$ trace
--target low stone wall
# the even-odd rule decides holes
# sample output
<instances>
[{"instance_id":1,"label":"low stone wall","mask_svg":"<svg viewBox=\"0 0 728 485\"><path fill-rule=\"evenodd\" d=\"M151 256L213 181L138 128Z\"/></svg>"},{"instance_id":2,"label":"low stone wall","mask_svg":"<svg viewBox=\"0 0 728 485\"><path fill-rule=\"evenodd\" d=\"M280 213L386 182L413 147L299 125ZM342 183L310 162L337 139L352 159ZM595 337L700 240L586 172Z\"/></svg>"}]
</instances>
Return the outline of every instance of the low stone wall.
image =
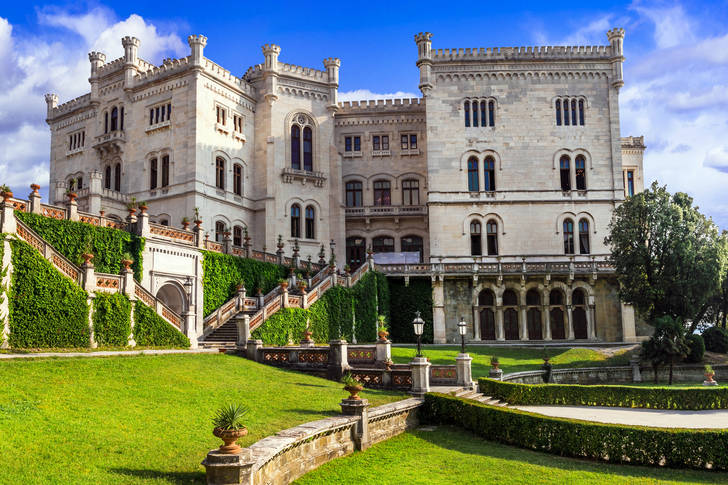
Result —
<instances>
[{"instance_id":1,"label":"low stone wall","mask_svg":"<svg viewBox=\"0 0 728 485\"><path fill-rule=\"evenodd\" d=\"M551 382L559 384L614 384L640 382L653 382L654 375L651 367L640 365L639 378L635 375L635 368L631 366L597 367L558 369L553 369ZM673 371L673 382L680 383L701 383L705 380L704 373L704 366L700 364L686 364L674 366ZM519 372L503 375L502 381L526 384L543 384L543 370ZM721 379L728 380L728 365L717 365L712 367L716 373L715 378L719 383ZM661 367L658 373L659 382L667 382L669 375L669 367Z\"/></svg>"},{"instance_id":2,"label":"low stone wall","mask_svg":"<svg viewBox=\"0 0 728 485\"><path fill-rule=\"evenodd\" d=\"M210 452L203 464L207 467L207 484L279 485L287 484L333 459L351 454L357 449L362 449L416 427L419 422L417 411L424 401L416 397L380 406L362 415L368 425L362 433L361 416L337 416L307 423L285 430L257 442L236 455L223 455L214 450ZM362 436L366 437L363 443Z\"/></svg>"}]
</instances>

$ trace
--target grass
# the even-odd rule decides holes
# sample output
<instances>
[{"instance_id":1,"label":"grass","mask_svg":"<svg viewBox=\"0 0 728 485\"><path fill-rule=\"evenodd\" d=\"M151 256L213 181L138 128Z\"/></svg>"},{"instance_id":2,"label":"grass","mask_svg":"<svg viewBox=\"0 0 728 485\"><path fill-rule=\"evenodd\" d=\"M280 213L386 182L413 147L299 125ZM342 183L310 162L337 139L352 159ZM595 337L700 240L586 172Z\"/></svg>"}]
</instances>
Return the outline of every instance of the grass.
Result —
<instances>
[{"instance_id":1,"label":"grass","mask_svg":"<svg viewBox=\"0 0 728 485\"><path fill-rule=\"evenodd\" d=\"M458 428L439 427L432 431L417 430L400 435L354 455L329 462L295 482L301 485L340 483L375 483L379 485L422 484L497 484L502 485L571 484L705 484L728 483L728 475L715 472L667 469L607 464L561 457L522 449L490 442Z\"/></svg>"},{"instance_id":2,"label":"grass","mask_svg":"<svg viewBox=\"0 0 728 485\"><path fill-rule=\"evenodd\" d=\"M0 470L0 483L56 483L60 484L133 483L205 483L204 469L200 464L206 453L221 443L212 434L212 417L219 406L231 402L242 402L251 409L245 420L251 434L239 441L244 447L285 428L340 413L339 401L347 395L339 383L255 363L232 355L216 354L39 359L0 361ZM363 394L374 406L404 398L402 393L365 390Z\"/></svg>"},{"instance_id":3,"label":"grass","mask_svg":"<svg viewBox=\"0 0 728 485\"><path fill-rule=\"evenodd\" d=\"M467 347L467 351L473 359L472 364L472 371L474 379L480 377L487 377L490 369L490 357L496 355L499 359L501 368L505 374L522 371L539 370L543 362L544 352L542 348L525 347L499 347L475 345ZM549 347L547 351L554 368L573 367L613 366L628 365L630 350L624 348L616 351L581 347L575 348L558 348ZM455 364L455 358L460 350L459 346L438 346L423 346L423 355L429 358L432 364ZM417 351L415 346L392 346L392 358L395 363L407 363L411 361Z\"/></svg>"}]
</instances>

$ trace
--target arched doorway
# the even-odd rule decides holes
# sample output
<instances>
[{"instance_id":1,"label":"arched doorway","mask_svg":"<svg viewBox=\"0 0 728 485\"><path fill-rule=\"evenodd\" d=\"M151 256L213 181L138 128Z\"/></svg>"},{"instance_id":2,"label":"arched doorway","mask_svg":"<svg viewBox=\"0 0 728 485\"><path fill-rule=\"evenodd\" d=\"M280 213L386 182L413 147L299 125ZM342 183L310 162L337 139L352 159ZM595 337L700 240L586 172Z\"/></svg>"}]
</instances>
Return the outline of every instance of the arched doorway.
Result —
<instances>
[{"instance_id":1,"label":"arched doorway","mask_svg":"<svg viewBox=\"0 0 728 485\"><path fill-rule=\"evenodd\" d=\"M182 289L178 285L171 283L165 283L157 292L156 297L171 309L179 315L182 315L186 307L186 297Z\"/></svg>"},{"instance_id":2,"label":"arched doorway","mask_svg":"<svg viewBox=\"0 0 728 485\"><path fill-rule=\"evenodd\" d=\"M478 296L478 304L480 323L480 330L481 340L496 340L495 309L495 298L493 292L488 289L483 289Z\"/></svg>"},{"instance_id":3,"label":"arched doorway","mask_svg":"<svg viewBox=\"0 0 728 485\"><path fill-rule=\"evenodd\" d=\"M526 298L527 310L527 322L528 336L530 340L543 340L541 318L541 298L539 293L536 289L532 289L527 292Z\"/></svg>"},{"instance_id":4,"label":"arched doorway","mask_svg":"<svg viewBox=\"0 0 728 485\"><path fill-rule=\"evenodd\" d=\"M549 293L550 315L550 326L552 339L557 340L562 340L566 339L565 324L565 317L564 295L560 290L554 289Z\"/></svg>"},{"instance_id":5,"label":"arched doorway","mask_svg":"<svg viewBox=\"0 0 728 485\"><path fill-rule=\"evenodd\" d=\"M586 306L586 297L583 289L576 288L572 295L572 301L573 305L572 314L574 330L574 339L588 339Z\"/></svg>"},{"instance_id":6,"label":"arched doorway","mask_svg":"<svg viewBox=\"0 0 728 485\"><path fill-rule=\"evenodd\" d=\"M508 289L503 294L504 318L504 331L506 340L519 340L518 314L518 298L516 294L513 290Z\"/></svg>"}]
</instances>

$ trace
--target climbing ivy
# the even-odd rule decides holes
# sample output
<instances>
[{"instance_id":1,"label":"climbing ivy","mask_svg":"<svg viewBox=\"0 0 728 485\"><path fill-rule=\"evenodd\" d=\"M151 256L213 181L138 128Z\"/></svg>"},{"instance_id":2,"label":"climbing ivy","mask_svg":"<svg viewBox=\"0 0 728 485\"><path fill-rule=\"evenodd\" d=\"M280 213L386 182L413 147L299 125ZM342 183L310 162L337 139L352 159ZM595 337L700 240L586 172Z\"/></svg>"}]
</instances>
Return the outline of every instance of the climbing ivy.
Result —
<instances>
[{"instance_id":1,"label":"climbing ivy","mask_svg":"<svg viewBox=\"0 0 728 485\"><path fill-rule=\"evenodd\" d=\"M11 240L13 270L10 303L10 345L15 348L88 347L90 333L88 317L87 293L58 271L33 248L23 241Z\"/></svg>"},{"instance_id":2,"label":"climbing ivy","mask_svg":"<svg viewBox=\"0 0 728 485\"><path fill-rule=\"evenodd\" d=\"M144 346L185 348L189 348L190 342L186 336L174 328L153 310L137 299L134 306L134 320L135 322L133 332L137 345Z\"/></svg>"},{"instance_id":3,"label":"climbing ivy","mask_svg":"<svg viewBox=\"0 0 728 485\"><path fill-rule=\"evenodd\" d=\"M236 256L206 251L202 251L203 255L203 267L204 317L209 315L233 296L238 285L243 282L247 290L248 295L255 295L257 288L261 288L263 294L267 293L275 287L279 279L284 278L289 274L287 268L274 264Z\"/></svg>"},{"instance_id":4,"label":"climbing ivy","mask_svg":"<svg viewBox=\"0 0 728 485\"><path fill-rule=\"evenodd\" d=\"M104 228L81 222L54 219L36 214L16 211L15 216L36 232L46 241L71 261L80 266L83 261L82 254L89 252L94 254L93 263L97 272L115 274L120 274L122 267L121 261L128 253L134 262L132 266L136 280L141 281L144 243L144 239L125 231L112 228Z\"/></svg>"},{"instance_id":5,"label":"climbing ivy","mask_svg":"<svg viewBox=\"0 0 728 485\"><path fill-rule=\"evenodd\" d=\"M422 339L422 343L433 343L432 306L432 292L430 279L410 278L408 287L406 286L403 278L389 278L390 314L390 339L394 342L399 343L416 342L412 322L415 317L415 312L420 310L420 316L426 322Z\"/></svg>"},{"instance_id":6,"label":"climbing ivy","mask_svg":"<svg viewBox=\"0 0 728 485\"><path fill-rule=\"evenodd\" d=\"M131 330L130 319L131 321L131 304L128 298L124 294L118 293L113 294L104 292L97 292L93 302L94 308L93 319L95 338L99 346L126 346Z\"/></svg>"}]
</instances>

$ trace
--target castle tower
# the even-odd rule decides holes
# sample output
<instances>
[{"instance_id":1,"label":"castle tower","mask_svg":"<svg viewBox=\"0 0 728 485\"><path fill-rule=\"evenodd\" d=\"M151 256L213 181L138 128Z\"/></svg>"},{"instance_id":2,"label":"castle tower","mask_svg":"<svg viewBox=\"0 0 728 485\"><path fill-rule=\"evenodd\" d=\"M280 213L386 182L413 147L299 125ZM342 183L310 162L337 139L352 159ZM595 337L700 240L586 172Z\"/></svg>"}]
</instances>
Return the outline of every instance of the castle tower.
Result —
<instances>
[{"instance_id":1,"label":"castle tower","mask_svg":"<svg viewBox=\"0 0 728 485\"><path fill-rule=\"evenodd\" d=\"M105 64L106 58L105 54L95 51L93 51L88 54L91 68L89 82L91 86L91 90L90 94L92 103L98 103L98 70Z\"/></svg>"},{"instance_id":2,"label":"castle tower","mask_svg":"<svg viewBox=\"0 0 728 485\"><path fill-rule=\"evenodd\" d=\"M45 100L47 104L47 117L50 118L52 113L52 110L58 106L58 96L54 93L47 93L49 94L45 94Z\"/></svg>"},{"instance_id":3,"label":"castle tower","mask_svg":"<svg viewBox=\"0 0 728 485\"><path fill-rule=\"evenodd\" d=\"M423 96L427 96L428 92L433 88L431 81L431 69L432 65L431 42L432 33L424 32L415 35L415 39L418 49L418 59L416 64L420 71L420 79L419 88L423 94Z\"/></svg>"},{"instance_id":4,"label":"castle tower","mask_svg":"<svg viewBox=\"0 0 728 485\"><path fill-rule=\"evenodd\" d=\"M339 58L326 58L323 62L328 74L329 92L329 100L330 102L328 108L332 113L335 113L338 107L337 96L338 96L339 76L339 71L341 63Z\"/></svg>"},{"instance_id":5,"label":"castle tower","mask_svg":"<svg viewBox=\"0 0 728 485\"><path fill-rule=\"evenodd\" d=\"M187 40L189 45L191 49L191 57L190 61L193 66L200 66L202 62L204 49L206 45L207 41L207 37L200 35L190 35Z\"/></svg>"},{"instance_id":6,"label":"castle tower","mask_svg":"<svg viewBox=\"0 0 728 485\"><path fill-rule=\"evenodd\" d=\"M138 49L141 41L135 37L125 36L127 37L122 38L122 45L124 48L125 53L124 57L125 83L125 89L129 89L133 86L134 76L136 72L138 60Z\"/></svg>"},{"instance_id":7,"label":"castle tower","mask_svg":"<svg viewBox=\"0 0 728 485\"><path fill-rule=\"evenodd\" d=\"M618 90L624 85L623 76L623 63L625 59L623 55L623 43L625 32L623 28L615 28L607 32L607 36L612 48L613 58L612 57L614 79L611 85Z\"/></svg>"},{"instance_id":8,"label":"castle tower","mask_svg":"<svg viewBox=\"0 0 728 485\"><path fill-rule=\"evenodd\" d=\"M277 89L278 69L278 57L282 49L278 45L272 44L266 44L262 46L262 51L264 55L264 62L263 66L264 76L264 98L271 104L279 98L276 93Z\"/></svg>"}]
</instances>

